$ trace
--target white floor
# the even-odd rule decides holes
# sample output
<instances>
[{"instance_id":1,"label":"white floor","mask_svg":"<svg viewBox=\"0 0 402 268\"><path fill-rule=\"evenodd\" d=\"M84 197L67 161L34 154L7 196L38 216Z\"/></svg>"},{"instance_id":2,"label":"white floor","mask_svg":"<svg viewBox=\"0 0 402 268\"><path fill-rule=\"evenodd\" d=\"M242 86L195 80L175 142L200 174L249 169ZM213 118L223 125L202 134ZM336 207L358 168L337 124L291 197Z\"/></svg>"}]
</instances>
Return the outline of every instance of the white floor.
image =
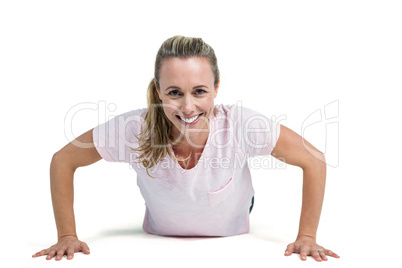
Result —
<instances>
[{"instance_id":1,"label":"white floor","mask_svg":"<svg viewBox=\"0 0 402 268\"><path fill-rule=\"evenodd\" d=\"M125 228L120 230L111 230L86 239L91 248L91 255L76 254L73 260L69 261L64 257L62 265L69 265L74 262L74 267L100 267L97 265L103 265L119 267L134 267L138 265L149 267L255 267L265 267L274 265L276 267L290 267L301 262L298 255L284 257L283 253L288 241L280 237L262 232L226 238L174 238L158 237L144 234L140 229L129 230ZM44 265L55 265L55 260L48 261L43 257L36 259L24 258L23 267L44 267ZM346 263L344 259L330 259L327 264L338 266ZM32 251L46 245L44 243L28 246ZM308 258L307 263L316 264L315 260ZM330 243L335 247L337 243Z\"/></svg>"},{"instance_id":2,"label":"white floor","mask_svg":"<svg viewBox=\"0 0 402 268\"><path fill-rule=\"evenodd\" d=\"M88 244L91 250L91 255L76 253L73 260L67 260L65 256L61 261L47 260L43 257L31 258L31 254L55 244L56 232L51 205L47 179L28 182L24 188L14 184L16 189L21 188L24 196L10 196L9 201L13 206L5 206L6 219L15 219L9 222L3 220L2 237L7 243L2 245L0 267L40 267L73 265L75 267L105 267L134 267L138 265L147 265L147 267L220 267L224 266L271 267L295 267L295 265L321 265L339 267L354 267L366 264L391 264L395 262L388 250L399 241L389 238L401 235L397 232L400 221L395 213L390 213L391 208L376 206L377 200L369 199L376 186L368 180L364 190L360 192L359 198L354 198L354 193L359 185L342 177L335 169L327 178L327 187L317 240L318 244L332 250L342 257L339 259L331 258L326 262L318 263L310 257L303 263L297 253L289 257L284 256L285 247L293 241L297 233L301 201L301 171L291 166L288 170L253 171L256 193L255 206L250 216L251 222L251 230L249 234L222 238L184 238L162 237L145 234L142 229L143 202L132 175L134 171L125 169L123 165L106 163L102 161L76 172L75 195L75 206L77 230L80 239ZM378 234L384 222L390 223L381 232L382 238ZM116 176L112 185L111 176ZM264 179L261 174L269 174ZM383 202L388 197L382 196Z\"/></svg>"}]
</instances>

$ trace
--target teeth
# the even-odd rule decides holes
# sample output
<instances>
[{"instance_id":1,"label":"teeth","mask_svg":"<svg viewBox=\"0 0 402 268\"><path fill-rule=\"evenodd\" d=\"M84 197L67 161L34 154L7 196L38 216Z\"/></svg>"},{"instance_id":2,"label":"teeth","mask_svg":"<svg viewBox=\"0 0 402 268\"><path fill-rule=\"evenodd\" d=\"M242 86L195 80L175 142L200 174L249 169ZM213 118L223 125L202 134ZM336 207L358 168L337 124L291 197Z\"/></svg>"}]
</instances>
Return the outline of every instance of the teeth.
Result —
<instances>
[{"instance_id":1,"label":"teeth","mask_svg":"<svg viewBox=\"0 0 402 268\"><path fill-rule=\"evenodd\" d=\"M180 116L180 119L187 123L191 123L195 121L198 117L200 115L198 115L194 117L189 119L181 118Z\"/></svg>"}]
</instances>

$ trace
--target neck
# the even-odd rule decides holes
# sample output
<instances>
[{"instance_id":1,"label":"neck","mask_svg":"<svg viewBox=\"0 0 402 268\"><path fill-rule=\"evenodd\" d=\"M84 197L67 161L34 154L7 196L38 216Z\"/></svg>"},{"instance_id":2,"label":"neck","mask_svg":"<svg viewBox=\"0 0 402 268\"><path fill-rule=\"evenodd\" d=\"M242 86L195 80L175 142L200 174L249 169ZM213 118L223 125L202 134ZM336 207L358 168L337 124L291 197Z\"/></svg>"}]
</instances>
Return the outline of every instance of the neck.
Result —
<instances>
[{"instance_id":1,"label":"neck","mask_svg":"<svg viewBox=\"0 0 402 268\"><path fill-rule=\"evenodd\" d=\"M184 133L180 133L180 131L175 127L172 128L172 133L173 141L178 142L180 141L180 144L174 146L175 148L179 147L182 149L186 149L186 151L197 151L195 150L204 148L208 138L210 130L208 125L206 125L206 128L196 129L186 129Z\"/></svg>"},{"instance_id":2,"label":"neck","mask_svg":"<svg viewBox=\"0 0 402 268\"><path fill-rule=\"evenodd\" d=\"M189 136L183 135L181 138L180 143L174 146L175 147L181 147L179 148L184 149L187 151L197 151L195 150L204 148L207 142L209 133L201 133L198 135L187 135ZM175 140L174 138L175 142L178 137L177 137Z\"/></svg>"}]
</instances>

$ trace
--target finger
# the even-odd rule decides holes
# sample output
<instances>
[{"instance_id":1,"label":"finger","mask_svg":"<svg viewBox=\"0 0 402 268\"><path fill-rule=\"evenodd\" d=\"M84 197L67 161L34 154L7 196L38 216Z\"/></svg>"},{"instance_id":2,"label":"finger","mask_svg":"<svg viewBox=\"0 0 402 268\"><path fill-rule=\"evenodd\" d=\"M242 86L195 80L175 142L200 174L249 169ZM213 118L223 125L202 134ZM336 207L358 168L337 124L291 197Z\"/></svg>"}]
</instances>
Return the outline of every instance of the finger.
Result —
<instances>
[{"instance_id":1,"label":"finger","mask_svg":"<svg viewBox=\"0 0 402 268\"><path fill-rule=\"evenodd\" d=\"M286 250L285 252L285 256L290 256L294 251L294 243L292 243L288 245Z\"/></svg>"},{"instance_id":2,"label":"finger","mask_svg":"<svg viewBox=\"0 0 402 268\"><path fill-rule=\"evenodd\" d=\"M82 241L81 248L82 252L85 254L90 254L90 250L87 244L83 242Z\"/></svg>"},{"instance_id":3,"label":"finger","mask_svg":"<svg viewBox=\"0 0 402 268\"><path fill-rule=\"evenodd\" d=\"M302 260L304 261L307 260L307 256L309 252L309 251L308 247L303 247L300 252L301 261Z\"/></svg>"},{"instance_id":4,"label":"finger","mask_svg":"<svg viewBox=\"0 0 402 268\"><path fill-rule=\"evenodd\" d=\"M47 256L46 259L48 260L52 259L55 254L56 254L56 250L54 249L53 249L49 251Z\"/></svg>"},{"instance_id":5,"label":"finger","mask_svg":"<svg viewBox=\"0 0 402 268\"><path fill-rule=\"evenodd\" d=\"M319 252L319 253L322 260L327 261L328 260L325 253L324 254L324 250L322 251Z\"/></svg>"},{"instance_id":6,"label":"finger","mask_svg":"<svg viewBox=\"0 0 402 268\"><path fill-rule=\"evenodd\" d=\"M64 255L65 250L63 249L59 249L57 253L56 260L56 261L60 261Z\"/></svg>"},{"instance_id":7,"label":"finger","mask_svg":"<svg viewBox=\"0 0 402 268\"><path fill-rule=\"evenodd\" d=\"M323 261L322 260L320 256L321 251L319 252L315 250L312 250L312 254L311 254L314 259L319 262Z\"/></svg>"},{"instance_id":8,"label":"finger","mask_svg":"<svg viewBox=\"0 0 402 268\"><path fill-rule=\"evenodd\" d=\"M325 253L327 256L335 257L336 258L340 258L340 256L330 250L326 250Z\"/></svg>"},{"instance_id":9,"label":"finger","mask_svg":"<svg viewBox=\"0 0 402 268\"><path fill-rule=\"evenodd\" d=\"M73 259L74 255L74 249L72 248L68 248L67 251L67 259L69 260Z\"/></svg>"},{"instance_id":10,"label":"finger","mask_svg":"<svg viewBox=\"0 0 402 268\"><path fill-rule=\"evenodd\" d=\"M47 254L48 249L44 250L38 252L31 256L33 257L37 257L42 256Z\"/></svg>"}]
</instances>

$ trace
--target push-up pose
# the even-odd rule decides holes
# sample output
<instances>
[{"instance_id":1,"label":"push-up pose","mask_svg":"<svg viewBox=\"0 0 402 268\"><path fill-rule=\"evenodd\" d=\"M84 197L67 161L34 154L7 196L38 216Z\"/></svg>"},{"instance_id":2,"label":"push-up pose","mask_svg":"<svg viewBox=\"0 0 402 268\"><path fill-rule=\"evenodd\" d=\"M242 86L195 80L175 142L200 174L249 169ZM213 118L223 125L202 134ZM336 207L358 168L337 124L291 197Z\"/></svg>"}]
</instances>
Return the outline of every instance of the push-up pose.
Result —
<instances>
[{"instance_id":1,"label":"push-up pose","mask_svg":"<svg viewBox=\"0 0 402 268\"><path fill-rule=\"evenodd\" d=\"M250 157L271 155L285 163L301 167L303 171L303 196L299 230L295 241L287 246L285 257L298 252L304 261L309 254L318 261L327 260L327 256L339 258L337 254L317 244L316 235L323 201L326 178L326 164L324 155L295 132L255 111L238 105L215 105L214 100L218 93L220 77L216 56L213 49L200 38L174 36L163 43L156 56L154 77L148 86L148 108L136 109L120 115L86 132L54 154L51 164L50 176L52 199L58 234L58 243L37 253L33 257L47 255L48 261L54 257L59 261L65 255L71 260L75 252L89 253L89 246L77 238L73 206L73 176L77 168L95 163L102 158L108 161L129 163L137 173L138 186L146 203L146 209L143 228L146 233L164 236L231 236L249 233L249 215L254 203L254 192L249 168L246 160Z\"/></svg>"}]
</instances>

